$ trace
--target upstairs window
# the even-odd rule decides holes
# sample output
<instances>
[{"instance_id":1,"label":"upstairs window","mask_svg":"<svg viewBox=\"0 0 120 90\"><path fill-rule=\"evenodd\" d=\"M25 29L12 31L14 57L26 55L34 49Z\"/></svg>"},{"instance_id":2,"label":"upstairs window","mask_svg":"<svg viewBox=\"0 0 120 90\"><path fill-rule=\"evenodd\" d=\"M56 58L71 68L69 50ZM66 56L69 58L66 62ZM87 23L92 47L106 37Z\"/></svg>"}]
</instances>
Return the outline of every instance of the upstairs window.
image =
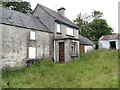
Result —
<instances>
[{"instance_id":1,"label":"upstairs window","mask_svg":"<svg viewBox=\"0 0 120 90\"><path fill-rule=\"evenodd\" d=\"M36 36L34 35L36 35L35 32L36 31L30 31L30 40L35 40L36 38Z\"/></svg>"},{"instance_id":2,"label":"upstairs window","mask_svg":"<svg viewBox=\"0 0 120 90\"><path fill-rule=\"evenodd\" d=\"M61 31L60 28L61 30L60 24L57 24L57 33L61 33Z\"/></svg>"},{"instance_id":3,"label":"upstairs window","mask_svg":"<svg viewBox=\"0 0 120 90\"><path fill-rule=\"evenodd\" d=\"M69 35L73 36L73 28L71 28L67 27L67 35Z\"/></svg>"}]
</instances>

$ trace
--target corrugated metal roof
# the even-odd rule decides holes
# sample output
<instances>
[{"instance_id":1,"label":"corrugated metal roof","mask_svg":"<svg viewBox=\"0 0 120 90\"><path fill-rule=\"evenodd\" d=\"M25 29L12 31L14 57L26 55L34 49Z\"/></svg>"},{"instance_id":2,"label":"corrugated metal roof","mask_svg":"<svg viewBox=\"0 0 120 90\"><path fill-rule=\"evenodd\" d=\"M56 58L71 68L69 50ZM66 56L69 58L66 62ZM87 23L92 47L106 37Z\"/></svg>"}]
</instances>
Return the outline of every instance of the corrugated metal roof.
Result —
<instances>
[{"instance_id":1,"label":"corrugated metal roof","mask_svg":"<svg viewBox=\"0 0 120 90\"><path fill-rule=\"evenodd\" d=\"M77 27L75 24L66 17L61 15L57 12L46 7L40 4L38 4L38 5L48 12L53 18L57 19L69 24Z\"/></svg>"},{"instance_id":2,"label":"corrugated metal roof","mask_svg":"<svg viewBox=\"0 0 120 90\"><path fill-rule=\"evenodd\" d=\"M120 40L120 35L104 35L106 36L102 36L99 40L105 40L114 39L118 39L119 38Z\"/></svg>"},{"instance_id":3,"label":"corrugated metal roof","mask_svg":"<svg viewBox=\"0 0 120 90\"><path fill-rule=\"evenodd\" d=\"M95 45L92 41L80 35L79 36L80 44L87 45Z\"/></svg>"},{"instance_id":4,"label":"corrugated metal roof","mask_svg":"<svg viewBox=\"0 0 120 90\"><path fill-rule=\"evenodd\" d=\"M10 10L6 8L0 7L1 16L0 17L0 23L5 24L16 26L25 27L26 28L30 28L42 31L47 32L53 32L39 20L40 19L31 15L25 14L14 10Z\"/></svg>"}]
</instances>

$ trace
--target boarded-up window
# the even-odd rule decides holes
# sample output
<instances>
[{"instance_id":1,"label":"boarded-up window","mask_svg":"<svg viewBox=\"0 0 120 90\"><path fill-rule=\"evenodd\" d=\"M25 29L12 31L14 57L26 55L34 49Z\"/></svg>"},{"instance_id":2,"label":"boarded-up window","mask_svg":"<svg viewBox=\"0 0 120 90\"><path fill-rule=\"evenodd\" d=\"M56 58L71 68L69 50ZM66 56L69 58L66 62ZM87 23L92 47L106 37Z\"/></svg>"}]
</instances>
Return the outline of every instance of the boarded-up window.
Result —
<instances>
[{"instance_id":1,"label":"boarded-up window","mask_svg":"<svg viewBox=\"0 0 120 90\"><path fill-rule=\"evenodd\" d=\"M35 36L35 34L36 36L35 31L30 31L30 40L35 40L36 39Z\"/></svg>"},{"instance_id":2,"label":"boarded-up window","mask_svg":"<svg viewBox=\"0 0 120 90\"><path fill-rule=\"evenodd\" d=\"M60 25L61 24L57 24L57 32L60 33L61 32L60 28L61 30Z\"/></svg>"},{"instance_id":3,"label":"boarded-up window","mask_svg":"<svg viewBox=\"0 0 120 90\"><path fill-rule=\"evenodd\" d=\"M29 47L29 53L28 58L36 58L36 47Z\"/></svg>"},{"instance_id":4,"label":"boarded-up window","mask_svg":"<svg viewBox=\"0 0 120 90\"><path fill-rule=\"evenodd\" d=\"M67 27L67 35L69 35L73 36L73 28L71 28Z\"/></svg>"}]
</instances>

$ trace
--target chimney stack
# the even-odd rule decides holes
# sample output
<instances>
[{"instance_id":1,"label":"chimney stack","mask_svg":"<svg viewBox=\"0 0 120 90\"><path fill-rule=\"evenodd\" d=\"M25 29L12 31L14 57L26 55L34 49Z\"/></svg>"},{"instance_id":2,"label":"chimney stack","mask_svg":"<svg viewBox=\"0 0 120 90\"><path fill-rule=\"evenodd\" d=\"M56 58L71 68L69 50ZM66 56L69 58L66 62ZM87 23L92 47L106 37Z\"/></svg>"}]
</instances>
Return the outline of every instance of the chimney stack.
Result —
<instances>
[{"instance_id":1,"label":"chimney stack","mask_svg":"<svg viewBox=\"0 0 120 90\"><path fill-rule=\"evenodd\" d=\"M58 9L57 8L58 13L62 15L63 16L65 16L65 10L67 10L63 7L62 7Z\"/></svg>"}]
</instances>

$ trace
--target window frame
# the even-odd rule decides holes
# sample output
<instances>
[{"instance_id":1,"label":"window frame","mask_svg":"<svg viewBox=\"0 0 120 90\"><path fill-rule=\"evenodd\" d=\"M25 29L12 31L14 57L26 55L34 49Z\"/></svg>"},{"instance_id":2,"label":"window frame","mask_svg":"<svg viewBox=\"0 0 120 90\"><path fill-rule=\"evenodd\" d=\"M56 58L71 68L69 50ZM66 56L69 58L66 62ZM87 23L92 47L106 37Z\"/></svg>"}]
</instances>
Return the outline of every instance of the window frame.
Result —
<instances>
[{"instance_id":1,"label":"window frame","mask_svg":"<svg viewBox=\"0 0 120 90\"><path fill-rule=\"evenodd\" d=\"M37 48L36 47L28 47L28 57L29 59L33 59L37 58ZM32 49L36 49L34 50L34 54L35 55L31 54L35 57L31 57L30 54L31 56L30 52L32 51L32 53L33 53ZM31 48L31 50L29 49Z\"/></svg>"},{"instance_id":2,"label":"window frame","mask_svg":"<svg viewBox=\"0 0 120 90\"><path fill-rule=\"evenodd\" d=\"M30 40L36 40L36 31L31 30L30 33Z\"/></svg>"},{"instance_id":3,"label":"window frame","mask_svg":"<svg viewBox=\"0 0 120 90\"><path fill-rule=\"evenodd\" d=\"M66 35L70 36L74 36L74 29L70 27L67 27ZM68 31L69 31L72 30L72 34L69 34Z\"/></svg>"},{"instance_id":4,"label":"window frame","mask_svg":"<svg viewBox=\"0 0 120 90\"><path fill-rule=\"evenodd\" d=\"M78 56L78 43L76 42L72 42L70 48L71 52L71 56Z\"/></svg>"},{"instance_id":5,"label":"window frame","mask_svg":"<svg viewBox=\"0 0 120 90\"><path fill-rule=\"evenodd\" d=\"M56 31L57 33L61 33L61 24L57 23L57 27Z\"/></svg>"}]
</instances>

